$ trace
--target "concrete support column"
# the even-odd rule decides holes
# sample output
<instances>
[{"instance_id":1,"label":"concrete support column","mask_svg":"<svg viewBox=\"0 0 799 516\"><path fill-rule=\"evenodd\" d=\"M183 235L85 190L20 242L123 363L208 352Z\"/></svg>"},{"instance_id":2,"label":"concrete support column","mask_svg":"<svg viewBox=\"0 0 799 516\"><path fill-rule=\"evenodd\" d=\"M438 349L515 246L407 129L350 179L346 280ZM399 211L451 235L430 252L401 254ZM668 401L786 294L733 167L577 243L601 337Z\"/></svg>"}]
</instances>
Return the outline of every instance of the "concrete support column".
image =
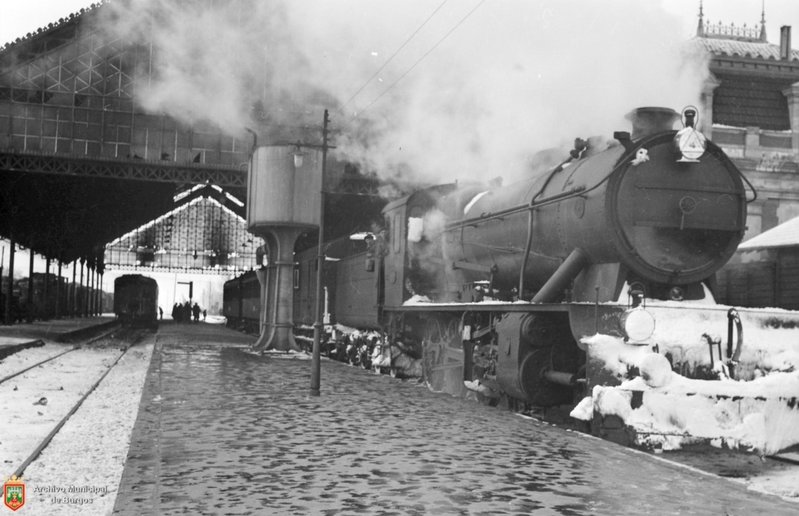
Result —
<instances>
[{"instance_id":1,"label":"concrete support column","mask_svg":"<svg viewBox=\"0 0 799 516\"><path fill-rule=\"evenodd\" d=\"M85 294L86 290L84 286L84 274L85 258L81 258L80 261L81 268L80 271L80 288L77 290L80 290L79 295L76 295L77 304L76 307L76 315L80 316L84 316Z\"/></svg>"},{"instance_id":2,"label":"concrete support column","mask_svg":"<svg viewBox=\"0 0 799 516\"><path fill-rule=\"evenodd\" d=\"M270 260L264 280L259 273L259 279L262 283L262 289L266 291L267 296L262 305L266 310L264 330L254 345L254 349L299 350L293 335L293 297L294 246L297 238L306 230L302 228L286 227L281 227L270 230L266 237Z\"/></svg>"},{"instance_id":3,"label":"concrete support column","mask_svg":"<svg viewBox=\"0 0 799 516\"><path fill-rule=\"evenodd\" d=\"M781 92L786 96L788 105L790 125L792 133L792 151L795 155L799 153L799 82L796 82Z\"/></svg>"},{"instance_id":4,"label":"concrete support column","mask_svg":"<svg viewBox=\"0 0 799 516\"><path fill-rule=\"evenodd\" d=\"M762 232L762 224L763 206L764 200L758 200L748 205L747 210L747 214L746 231L744 237L744 241L757 235Z\"/></svg>"},{"instance_id":5,"label":"concrete support column","mask_svg":"<svg viewBox=\"0 0 799 516\"><path fill-rule=\"evenodd\" d=\"M7 281L7 295L4 310L4 320L5 324L12 324L16 321L12 320L15 316L12 314L13 298L14 265L15 257L15 252L16 244L13 236L10 237L9 256L9 265Z\"/></svg>"},{"instance_id":6,"label":"concrete support column","mask_svg":"<svg viewBox=\"0 0 799 516\"><path fill-rule=\"evenodd\" d=\"M760 127L747 127L746 130L745 140L744 157L750 159L758 159L762 158L762 150L760 146Z\"/></svg>"},{"instance_id":7,"label":"concrete support column","mask_svg":"<svg viewBox=\"0 0 799 516\"><path fill-rule=\"evenodd\" d=\"M90 268L89 285L87 305L87 316L94 316L95 312L94 307L95 295L96 269L91 267Z\"/></svg>"},{"instance_id":8,"label":"concrete support column","mask_svg":"<svg viewBox=\"0 0 799 516\"><path fill-rule=\"evenodd\" d=\"M62 308L61 304L62 288L62 263L61 259L57 259L58 265L57 270L58 270L56 283L55 294L55 318L60 318Z\"/></svg>"},{"instance_id":9,"label":"concrete support column","mask_svg":"<svg viewBox=\"0 0 799 516\"><path fill-rule=\"evenodd\" d=\"M75 317L77 312L77 285L76 280L77 264L78 262L76 258L71 264L72 270L72 276L71 289L69 292L69 308L68 312L71 317Z\"/></svg>"},{"instance_id":10,"label":"concrete support column","mask_svg":"<svg viewBox=\"0 0 799 516\"><path fill-rule=\"evenodd\" d=\"M96 312L98 316L103 314L103 308L102 304L103 298L102 294L103 290L103 273L98 271L98 284L97 293Z\"/></svg>"},{"instance_id":11,"label":"concrete support column","mask_svg":"<svg viewBox=\"0 0 799 516\"><path fill-rule=\"evenodd\" d=\"M27 300L25 308L27 322L33 322L34 306L33 300L34 292L33 273L34 275L34 262L35 254L32 248L29 248L29 272L27 290Z\"/></svg>"},{"instance_id":12,"label":"concrete support column","mask_svg":"<svg viewBox=\"0 0 799 516\"><path fill-rule=\"evenodd\" d=\"M51 261L50 257L46 257L45 262L45 274L44 278L42 295L43 301L43 308L42 319L49 319L52 315L50 312L49 307L50 305L49 300L52 294L49 284L50 269Z\"/></svg>"}]
</instances>

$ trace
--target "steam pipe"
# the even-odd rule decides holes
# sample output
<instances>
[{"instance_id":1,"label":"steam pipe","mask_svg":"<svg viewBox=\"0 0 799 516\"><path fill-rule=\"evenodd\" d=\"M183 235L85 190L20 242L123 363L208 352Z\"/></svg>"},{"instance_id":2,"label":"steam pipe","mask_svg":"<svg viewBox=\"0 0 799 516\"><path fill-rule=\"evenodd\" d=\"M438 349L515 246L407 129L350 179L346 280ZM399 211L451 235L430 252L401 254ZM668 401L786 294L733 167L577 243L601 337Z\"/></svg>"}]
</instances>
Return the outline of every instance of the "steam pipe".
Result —
<instances>
[{"instance_id":1,"label":"steam pipe","mask_svg":"<svg viewBox=\"0 0 799 516\"><path fill-rule=\"evenodd\" d=\"M253 135L253 139L252 150L253 152L257 147L257 143L258 137L257 133L253 130L245 126L245 130Z\"/></svg>"},{"instance_id":2,"label":"steam pipe","mask_svg":"<svg viewBox=\"0 0 799 516\"><path fill-rule=\"evenodd\" d=\"M483 222L500 218L510 215L523 212L527 210L532 210L552 203L561 201L565 199L579 194L585 190L584 185L576 188L545 198L537 202L522 205L481 216L468 219L464 219L453 223L446 226L445 230L452 230L475 224L479 222Z\"/></svg>"},{"instance_id":3,"label":"steam pipe","mask_svg":"<svg viewBox=\"0 0 799 516\"><path fill-rule=\"evenodd\" d=\"M520 270L519 277L518 298L522 301L524 290L524 276L532 246L534 215L534 211L532 208L535 203L536 198L543 193L554 175L563 170L564 166L579 157L581 151L576 149L580 146L576 145L567 159L551 171L547 178L537 192L531 199L529 205L531 208L528 212L528 228L525 249ZM583 150L586 146L582 144Z\"/></svg>"},{"instance_id":4,"label":"steam pipe","mask_svg":"<svg viewBox=\"0 0 799 516\"><path fill-rule=\"evenodd\" d=\"M265 270L262 268L256 271L257 276L261 285L263 303L268 304L270 300L270 291L274 292L271 299L272 303L271 310L271 315L262 311L261 315L261 319L266 319L260 329L260 336L252 346L253 351L269 349L273 344L277 330L278 307L278 303L280 283L280 267L277 259L273 260L270 259ZM267 253L268 256L278 258L280 255L280 240L274 238L272 248L273 253ZM274 270L274 285L271 284L270 277L270 270ZM267 324L269 329L268 335L266 329ZM265 244L269 247L269 241Z\"/></svg>"},{"instance_id":5,"label":"steam pipe","mask_svg":"<svg viewBox=\"0 0 799 516\"><path fill-rule=\"evenodd\" d=\"M731 378L735 379L735 374L734 367L738 364L742 350L743 340L743 332L742 323L739 314L735 308L730 308L728 312L728 332L727 349L729 372ZM732 350L733 324L734 324L737 331L737 341L735 351Z\"/></svg>"},{"instance_id":6,"label":"steam pipe","mask_svg":"<svg viewBox=\"0 0 799 516\"><path fill-rule=\"evenodd\" d=\"M534 214L534 210L530 209L528 213L528 228L525 249L521 266L519 273L519 277L518 296L519 300L523 300L524 286L524 280L525 272L529 258L529 254L531 250L533 233Z\"/></svg>"},{"instance_id":7,"label":"steam pipe","mask_svg":"<svg viewBox=\"0 0 799 516\"><path fill-rule=\"evenodd\" d=\"M588 255L580 248L575 248L530 301L536 303L554 302L558 300L560 294L567 286L583 269L589 262Z\"/></svg>"},{"instance_id":8,"label":"steam pipe","mask_svg":"<svg viewBox=\"0 0 799 516\"><path fill-rule=\"evenodd\" d=\"M574 374L572 373L557 371L549 369L543 373L544 378L550 382L556 384L570 387L574 385L576 379Z\"/></svg>"}]
</instances>

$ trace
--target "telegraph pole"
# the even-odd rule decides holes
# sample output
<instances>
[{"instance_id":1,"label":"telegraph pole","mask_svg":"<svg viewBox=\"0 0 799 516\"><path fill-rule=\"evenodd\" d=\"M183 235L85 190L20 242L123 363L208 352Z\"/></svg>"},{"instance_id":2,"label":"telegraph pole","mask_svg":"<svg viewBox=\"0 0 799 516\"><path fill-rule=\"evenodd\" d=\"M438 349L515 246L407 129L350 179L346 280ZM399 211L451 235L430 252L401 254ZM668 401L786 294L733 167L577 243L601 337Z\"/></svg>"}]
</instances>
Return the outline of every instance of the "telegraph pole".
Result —
<instances>
[{"instance_id":1,"label":"telegraph pole","mask_svg":"<svg viewBox=\"0 0 799 516\"><path fill-rule=\"evenodd\" d=\"M323 126L322 161L321 168L320 205L316 284L316 319L314 323L314 335L311 365L311 375L310 396L320 396L320 366L321 338L324 327L323 316L324 304L323 273L325 262L324 238L325 208L325 201L324 182L326 170L326 158L328 147L328 127L329 119L327 108L324 112Z\"/></svg>"}]
</instances>

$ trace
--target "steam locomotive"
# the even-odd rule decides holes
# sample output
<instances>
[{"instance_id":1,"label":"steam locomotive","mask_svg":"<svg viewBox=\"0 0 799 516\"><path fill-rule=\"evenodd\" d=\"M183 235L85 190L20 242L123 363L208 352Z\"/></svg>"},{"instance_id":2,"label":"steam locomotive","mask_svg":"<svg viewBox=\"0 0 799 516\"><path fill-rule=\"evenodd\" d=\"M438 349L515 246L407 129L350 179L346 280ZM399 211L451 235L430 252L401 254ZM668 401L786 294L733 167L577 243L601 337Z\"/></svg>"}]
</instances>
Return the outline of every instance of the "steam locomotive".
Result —
<instances>
[{"instance_id":1,"label":"steam locomotive","mask_svg":"<svg viewBox=\"0 0 799 516\"><path fill-rule=\"evenodd\" d=\"M431 389L459 395L470 393L492 404L504 399L543 407L573 402L593 385L604 381L592 367L581 339L596 333L615 334L631 342L643 342L652 334L656 321L641 303L712 303L714 273L728 261L745 234L747 193L741 173L719 147L707 140L696 127L697 109L689 106L681 114L666 108L639 108L630 114L633 132L615 132L613 141L576 140L574 148L558 166L514 184L448 184L425 188L385 206L380 227L361 240L341 240L325 244L326 311L340 330L329 335L334 340L373 332L380 336L374 358L385 357L394 372L413 374L411 365L420 365L423 378ZM294 308L295 332L310 327L315 319L314 307L316 248L296 255ZM229 320L248 316L226 310L244 304L228 297L235 289L226 287L225 314ZM231 281L241 284L257 281L253 273ZM672 130L681 117L683 129Z\"/></svg>"}]
</instances>

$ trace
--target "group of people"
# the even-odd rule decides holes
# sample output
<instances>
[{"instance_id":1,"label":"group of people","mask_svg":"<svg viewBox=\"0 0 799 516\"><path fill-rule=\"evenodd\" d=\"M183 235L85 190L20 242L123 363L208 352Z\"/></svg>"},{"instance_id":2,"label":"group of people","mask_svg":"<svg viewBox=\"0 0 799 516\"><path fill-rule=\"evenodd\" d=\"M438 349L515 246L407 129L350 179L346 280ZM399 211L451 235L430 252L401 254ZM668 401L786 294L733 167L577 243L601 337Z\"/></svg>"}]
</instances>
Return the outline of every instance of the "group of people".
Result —
<instances>
[{"instance_id":1,"label":"group of people","mask_svg":"<svg viewBox=\"0 0 799 516\"><path fill-rule=\"evenodd\" d=\"M177 303L174 304L171 314L173 319L177 322L199 322L201 313L204 321L206 320L207 312L196 303L192 305L190 301L187 301L183 304Z\"/></svg>"}]
</instances>

